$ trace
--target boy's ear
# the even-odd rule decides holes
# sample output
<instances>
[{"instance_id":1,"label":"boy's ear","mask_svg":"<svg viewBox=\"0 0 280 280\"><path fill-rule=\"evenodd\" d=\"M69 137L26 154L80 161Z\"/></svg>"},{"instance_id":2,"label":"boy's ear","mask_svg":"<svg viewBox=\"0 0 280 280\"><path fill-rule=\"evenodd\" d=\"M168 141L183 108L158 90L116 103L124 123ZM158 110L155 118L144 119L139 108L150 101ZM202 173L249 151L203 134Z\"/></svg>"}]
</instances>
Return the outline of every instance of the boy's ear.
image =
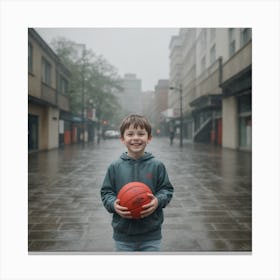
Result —
<instances>
[{"instance_id":1,"label":"boy's ear","mask_svg":"<svg viewBox=\"0 0 280 280\"><path fill-rule=\"evenodd\" d=\"M152 134L148 139L148 143L150 143L152 139Z\"/></svg>"}]
</instances>

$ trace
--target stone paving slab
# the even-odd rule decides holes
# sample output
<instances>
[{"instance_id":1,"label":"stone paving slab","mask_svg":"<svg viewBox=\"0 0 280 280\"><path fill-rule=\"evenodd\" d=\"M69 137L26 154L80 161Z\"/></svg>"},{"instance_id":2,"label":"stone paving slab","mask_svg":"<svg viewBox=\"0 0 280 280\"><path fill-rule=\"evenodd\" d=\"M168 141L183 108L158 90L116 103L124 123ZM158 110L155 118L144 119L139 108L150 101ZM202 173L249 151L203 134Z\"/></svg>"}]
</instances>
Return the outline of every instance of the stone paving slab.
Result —
<instances>
[{"instance_id":1,"label":"stone paving slab","mask_svg":"<svg viewBox=\"0 0 280 280\"><path fill-rule=\"evenodd\" d=\"M170 204L164 209L165 219L163 230L162 251L168 253L211 252L252 252L252 236L251 153L234 151L208 145L185 143L181 150L176 140L173 146L169 146L169 140L165 138L157 139L155 137L148 148L154 155L165 163L171 181L175 189L174 196ZM114 243L112 239L111 216L104 208L100 199L100 188L108 165L124 151L122 144L117 140L107 140L98 144L89 144L84 147L78 145L66 146L62 149L29 154L28 165L28 246L29 252L45 252L74 253L89 252L93 254L114 252Z\"/></svg>"}]
</instances>

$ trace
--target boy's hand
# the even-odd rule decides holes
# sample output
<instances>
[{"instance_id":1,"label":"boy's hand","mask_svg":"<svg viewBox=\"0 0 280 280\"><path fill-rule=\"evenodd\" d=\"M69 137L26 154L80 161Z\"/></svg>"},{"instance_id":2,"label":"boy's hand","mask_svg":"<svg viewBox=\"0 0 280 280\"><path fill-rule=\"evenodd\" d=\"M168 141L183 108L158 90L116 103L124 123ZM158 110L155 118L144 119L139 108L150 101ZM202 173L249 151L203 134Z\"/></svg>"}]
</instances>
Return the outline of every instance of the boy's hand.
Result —
<instances>
[{"instance_id":1,"label":"boy's hand","mask_svg":"<svg viewBox=\"0 0 280 280\"><path fill-rule=\"evenodd\" d=\"M122 217L125 218L130 219L132 218L130 210L129 212L127 207L124 207L119 204L120 200L118 199L116 200L115 200L114 204L114 208L117 213Z\"/></svg>"},{"instance_id":2,"label":"boy's hand","mask_svg":"<svg viewBox=\"0 0 280 280\"><path fill-rule=\"evenodd\" d=\"M158 199L152 194L148 193L147 195L152 199L150 203L143 205L142 207L144 210L139 214L141 214L141 218L142 218L146 217L150 215L157 209L158 205Z\"/></svg>"}]
</instances>

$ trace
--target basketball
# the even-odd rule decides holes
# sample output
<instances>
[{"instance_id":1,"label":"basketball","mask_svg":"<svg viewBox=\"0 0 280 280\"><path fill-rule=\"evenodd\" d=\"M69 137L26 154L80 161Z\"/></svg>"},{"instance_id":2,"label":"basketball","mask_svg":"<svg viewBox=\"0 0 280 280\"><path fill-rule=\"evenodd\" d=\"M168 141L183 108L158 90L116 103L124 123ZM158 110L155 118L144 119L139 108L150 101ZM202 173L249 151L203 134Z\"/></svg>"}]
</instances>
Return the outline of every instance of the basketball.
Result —
<instances>
[{"instance_id":1,"label":"basketball","mask_svg":"<svg viewBox=\"0 0 280 280\"><path fill-rule=\"evenodd\" d=\"M140 212L144 209L141 207L145 204L149 203L152 199L146 194L149 193L153 194L152 193L151 189L145 184L141 182L130 182L122 187L117 196L118 199L120 199L120 205L128 208L129 211L131 211L131 214L134 219L141 219Z\"/></svg>"}]
</instances>

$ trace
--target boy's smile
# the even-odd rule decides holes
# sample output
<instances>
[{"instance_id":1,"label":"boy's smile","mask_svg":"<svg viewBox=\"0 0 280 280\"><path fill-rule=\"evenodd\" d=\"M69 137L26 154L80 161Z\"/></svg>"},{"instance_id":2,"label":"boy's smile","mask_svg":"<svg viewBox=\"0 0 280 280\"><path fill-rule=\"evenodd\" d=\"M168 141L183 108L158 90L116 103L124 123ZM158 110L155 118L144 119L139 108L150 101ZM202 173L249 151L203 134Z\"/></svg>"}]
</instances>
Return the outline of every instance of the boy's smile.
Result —
<instances>
[{"instance_id":1,"label":"boy's smile","mask_svg":"<svg viewBox=\"0 0 280 280\"><path fill-rule=\"evenodd\" d=\"M142 129L139 125L136 129L132 124L128 129L126 129L122 138L121 139L124 145L127 147L129 156L136 159L140 158L144 153L146 145L150 142L151 138L151 136L149 139L146 129Z\"/></svg>"}]
</instances>

